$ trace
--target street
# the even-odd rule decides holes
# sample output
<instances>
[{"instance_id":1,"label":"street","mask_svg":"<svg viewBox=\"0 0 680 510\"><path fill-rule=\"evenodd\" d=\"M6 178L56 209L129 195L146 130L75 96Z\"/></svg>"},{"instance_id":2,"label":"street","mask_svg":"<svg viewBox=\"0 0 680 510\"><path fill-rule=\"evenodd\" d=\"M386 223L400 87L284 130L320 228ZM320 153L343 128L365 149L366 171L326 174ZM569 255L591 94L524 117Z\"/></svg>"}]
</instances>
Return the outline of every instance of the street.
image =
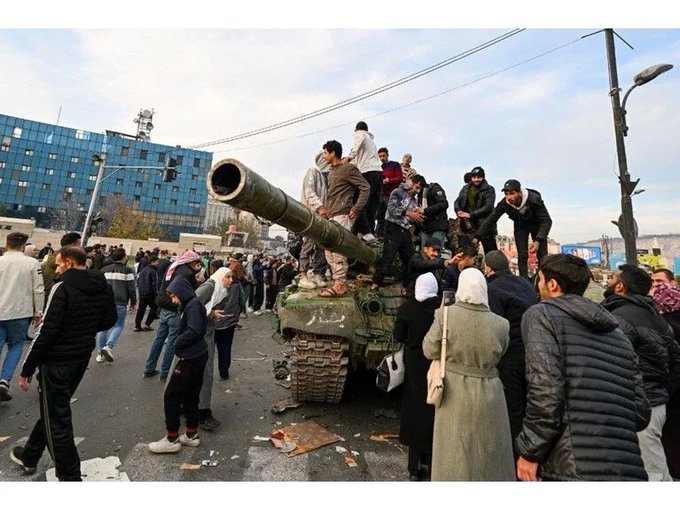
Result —
<instances>
[{"instance_id":1,"label":"street","mask_svg":"<svg viewBox=\"0 0 680 510\"><path fill-rule=\"evenodd\" d=\"M400 391L385 395L375 387L368 373L349 381L348 396L338 405L303 403L300 407L273 414L270 407L291 395L289 391L275 382L272 360L283 361L286 345L278 345L271 337L270 315L241 318L242 329L235 333L230 380L220 382L216 367L212 403L213 415L223 423L213 431L201 431L201 445L196 448L184 447L176 454L154 455L148 451L147 444L160 438L164 433L163 396L164 384L157 378L142 378L144 362L155 332L133 332L133 314L128 314L124 331L114 349L115 361L111 363L95 363L94 354L72 404L74 433L81 460L84 480L159 481L400 481L408 480L406 448L393 438L381 439L372 436L398 434ZM12 387L14 400L0 403L0 481L35 481L54 480L54 464L46 450L34 475L27 476L8 458L11 448L26 441L39 414L36 381L25 394L16 385L17 374ZM291 458L277 450L271 442L253 440L254 436L269 437L272 430L311 420L345 440ZM199 466L203 460L218 461L216 466ZM357 463L351 468L348 456ZM337 446L346 449L347 453L338 452Z\"/></svg>"}]
</instances>

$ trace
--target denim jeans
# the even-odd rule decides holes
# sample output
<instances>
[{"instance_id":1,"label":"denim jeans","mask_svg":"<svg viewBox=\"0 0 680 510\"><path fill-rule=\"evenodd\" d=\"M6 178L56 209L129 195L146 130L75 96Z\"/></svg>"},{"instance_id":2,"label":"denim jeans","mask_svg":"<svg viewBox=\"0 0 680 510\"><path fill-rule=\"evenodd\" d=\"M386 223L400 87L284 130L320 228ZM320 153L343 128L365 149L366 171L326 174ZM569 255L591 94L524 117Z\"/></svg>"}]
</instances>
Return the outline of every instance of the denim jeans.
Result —
<instances>
[{"instance_id":1,"label":"denim jeans","mask_svg":"<svg viewBox=\"0 0 680 510\"><path fill-rule=\"evenodd\" d=\"M127 313L127 305L116 305L118 321L110 330L98 332L96 337L98 350L100 350L105 346L112 348L114 347L124 327Z\"/></svg>"},{"instance_id":2,"label":"denim jeans","mask_svg":"<svg viewBox=\"0 0 680 510\"><path fill-rule=\"evenodd\" d=\"M164 344L166 347L161 366L161 375L168 375L173 359L175 341L179 333L179 329L181 324L181 312L177 311L172 311L165 309L161 309L159 325L147 359L145 365L144 373L152 373L155 369Z\"/></svg>"},{"instance_id":3,"label":"denim jeans","mask_svg":"<svg viewBox=\"0 0 680 510\"><path fill-rule=\"evenodd\" d=\"M12 377L22 355L23 345L26 340L26 334L31 318L23 318L21 319L16 319L0 321L0 357L2 354L2 350L6 341L7 345L7 353L5 357L0 375L0 379L9 381Z\"/></svg>"}]
</instances>

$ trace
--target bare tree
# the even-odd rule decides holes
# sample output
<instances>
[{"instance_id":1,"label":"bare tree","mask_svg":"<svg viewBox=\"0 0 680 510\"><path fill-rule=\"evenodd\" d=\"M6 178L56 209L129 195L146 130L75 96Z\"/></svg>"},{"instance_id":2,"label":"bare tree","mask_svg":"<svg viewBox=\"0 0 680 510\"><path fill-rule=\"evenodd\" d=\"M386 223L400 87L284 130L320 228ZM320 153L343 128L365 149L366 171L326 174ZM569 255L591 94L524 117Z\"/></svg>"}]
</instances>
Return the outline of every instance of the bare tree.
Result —
<instances>
[{"instance_id":1,"label":"bare tree","mask_svg":"<svg viewBox=\"0 0 680 510\"><path fill-rule=\"evenodd\" d=\"M59 207L50 208L47 210L50 223L49 228L55 230L79 231L82 227L85 219L86 212L78 207L78 201L66 195L62 200Z\"/></svg>"}]
</instances>

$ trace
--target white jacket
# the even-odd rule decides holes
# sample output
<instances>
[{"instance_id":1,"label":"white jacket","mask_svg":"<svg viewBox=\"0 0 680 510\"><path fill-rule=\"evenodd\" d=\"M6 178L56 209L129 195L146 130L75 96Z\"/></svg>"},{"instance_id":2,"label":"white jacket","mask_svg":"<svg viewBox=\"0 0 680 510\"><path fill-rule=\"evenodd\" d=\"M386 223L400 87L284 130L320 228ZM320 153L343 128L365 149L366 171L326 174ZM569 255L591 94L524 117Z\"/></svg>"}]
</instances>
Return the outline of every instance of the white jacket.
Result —
<instances>
[{"instance_id":1,"label":"white jacket","mask_svg":"<svg viewBox=\"0 0 680 510\"><path fill-rule=\"evenodd\" d=\"M378 157L377 148L373 140L373 135L366 131L358 130L353 133L353 143L352 148L347 157L355 166L357 166L362 174L367 172L378 171L382 172L382 165Z\"/></svg>"},{"instance_id":2,"label":"white jacket","mask_svg":"<svg viewBox=\"0 0 680 510\"><path fill-rule=\"evenodd\" d=\"M10 320L33 317L35 313L42 312L44 301L44 285L40 263L35 259L16 251L7 251L0 259L0 321Z\"/></svg>"}]
</instances>

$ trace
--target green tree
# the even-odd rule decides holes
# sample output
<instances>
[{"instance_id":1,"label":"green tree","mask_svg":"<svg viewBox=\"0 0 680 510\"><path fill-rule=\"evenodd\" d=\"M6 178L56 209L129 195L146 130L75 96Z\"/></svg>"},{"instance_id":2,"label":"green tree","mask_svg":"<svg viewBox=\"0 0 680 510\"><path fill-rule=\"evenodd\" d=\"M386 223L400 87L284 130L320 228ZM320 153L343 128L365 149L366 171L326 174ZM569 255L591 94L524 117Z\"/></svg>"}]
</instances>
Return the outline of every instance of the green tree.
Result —
<instances>
[{"instance_id":1,"label":"green tree","mask_svg":"<svg viewBox=\"0 0 680 510\"><path fill-rule=\"evenodd\" d=\"M157 223L155 213L148 212L144 212L121 199L114 202L110 208L108 208L110 217L108 224L107 236L112 237L135 239L162 238L164 234L162 227Z\"/></svg>"}]
</instances>

